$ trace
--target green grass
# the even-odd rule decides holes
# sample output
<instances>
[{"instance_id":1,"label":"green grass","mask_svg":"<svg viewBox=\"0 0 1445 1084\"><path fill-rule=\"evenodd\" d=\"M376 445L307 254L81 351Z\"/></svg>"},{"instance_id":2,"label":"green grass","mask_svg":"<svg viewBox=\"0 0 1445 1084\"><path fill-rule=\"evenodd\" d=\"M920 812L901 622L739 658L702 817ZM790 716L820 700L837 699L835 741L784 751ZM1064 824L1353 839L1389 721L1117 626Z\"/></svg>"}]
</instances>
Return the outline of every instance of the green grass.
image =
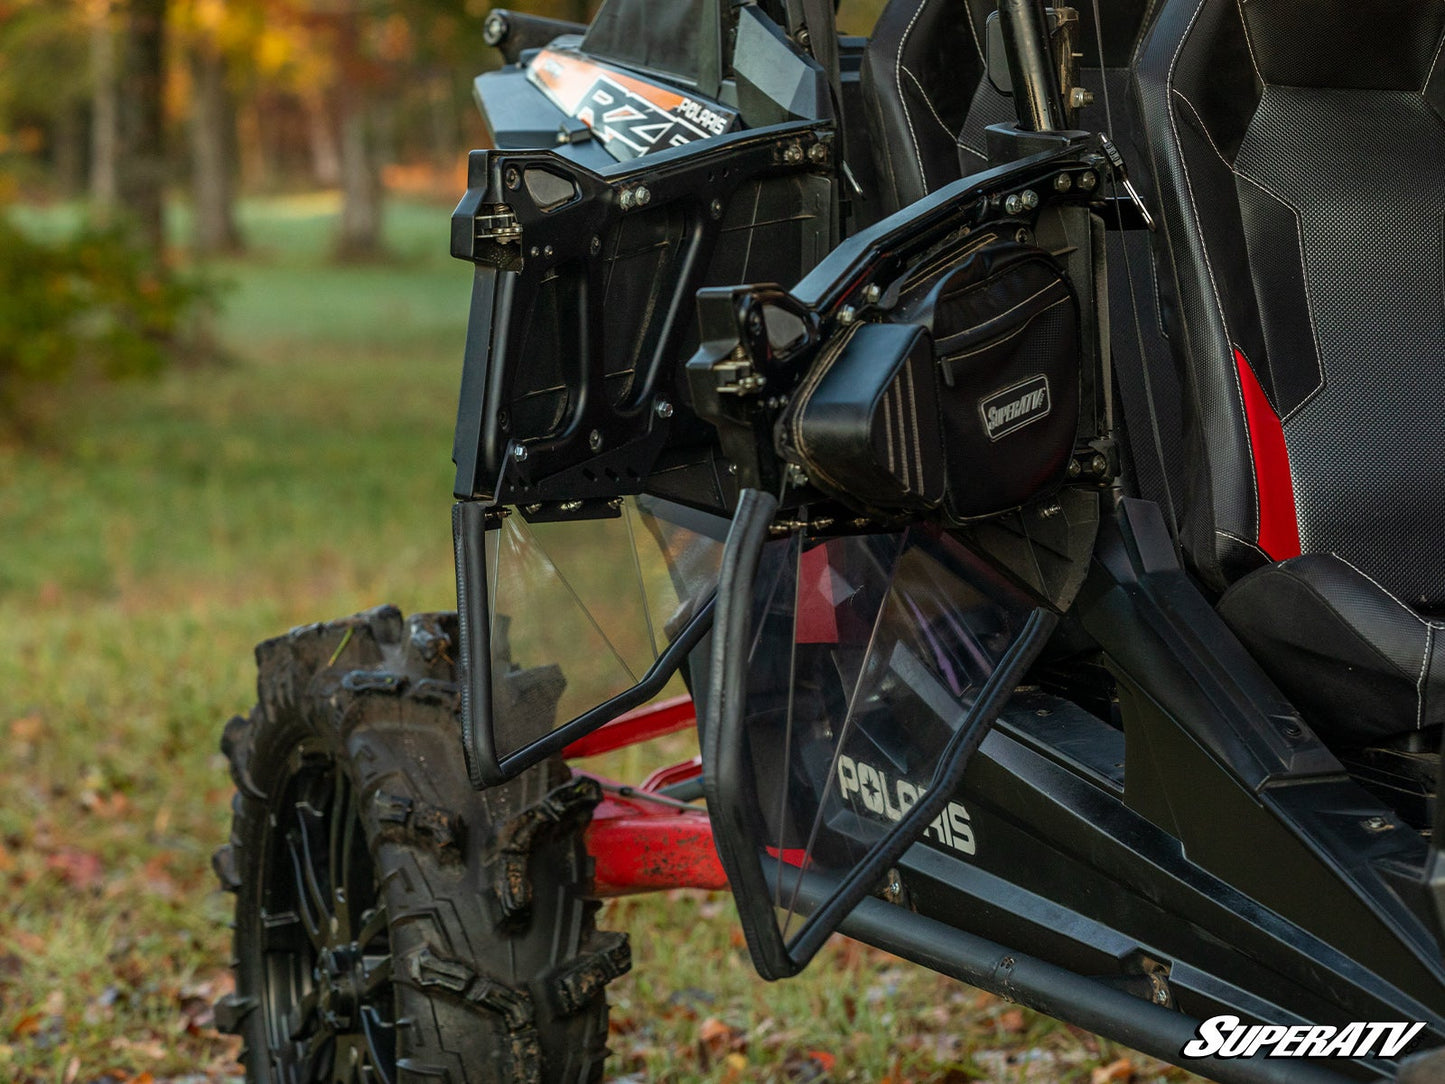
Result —
<instances>
[{"instance_id":1,"label":"green grass","mask_svg":"<svg viewBox=\"0 0 1445 1084\"><path fill-rule=\"evenodd\" d=\"M408 611L452 606L449 443L471 276L445 255L447 207L393 204L389 218L394 264L337 267L326 262L335 198L311 196L251 202L242 210L253 253L215 269L231 285L219 326L229 363L171 372L157 382L59 392L45 405L50 427L38 446L0 445L0 893L0 1080L52 1083L238 1077L234 1043L211 1028L207 1004L227 988L229 898L215 890L208 857L228 832L230 784L215 746L224 720L254 700L252 644L291 626L393 601ZM768 986L753 975L728 896L680 893L608 905L600 924L632 931L636 969L613 987L615 1078L685 1082L800 1079L831 1059L833 1081L1023 1080L1029 1065L1049 1067L1048 1079L1088 1081L1092 1069L1122 1055L1114 1047L840 939L800 980ZM612 760L611 770L636 778L645 760L635 751ZM32 215L37 229L64 229L67 208Z\"/></svg>"}]
</instances>

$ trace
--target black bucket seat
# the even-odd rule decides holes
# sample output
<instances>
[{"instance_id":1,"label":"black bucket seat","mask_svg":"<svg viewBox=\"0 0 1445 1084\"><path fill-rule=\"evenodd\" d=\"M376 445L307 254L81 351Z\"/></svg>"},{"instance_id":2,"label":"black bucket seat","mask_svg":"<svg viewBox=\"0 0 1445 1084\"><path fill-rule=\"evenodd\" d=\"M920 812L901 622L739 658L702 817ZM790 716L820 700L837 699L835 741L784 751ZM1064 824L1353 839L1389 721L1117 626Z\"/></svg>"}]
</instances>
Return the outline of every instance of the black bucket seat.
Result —
<instances>
[{"instance_id":1,"label":"black bucket seat","mask_svg":"<svg viewBox=\"0 0 1445 1084\"><path fill-rule=\"evenodd\" d=\"M1160 276L1164 321L1182 369L1185 455L1182 541L1197 575L1221 596L1219 611L1322 736L1340 747L1361 746L1445 721L1445 325L1445 0L1164 0L1136 64L1137 93L1153 156L1172 273Z\"/></svg>"}]
</instances>

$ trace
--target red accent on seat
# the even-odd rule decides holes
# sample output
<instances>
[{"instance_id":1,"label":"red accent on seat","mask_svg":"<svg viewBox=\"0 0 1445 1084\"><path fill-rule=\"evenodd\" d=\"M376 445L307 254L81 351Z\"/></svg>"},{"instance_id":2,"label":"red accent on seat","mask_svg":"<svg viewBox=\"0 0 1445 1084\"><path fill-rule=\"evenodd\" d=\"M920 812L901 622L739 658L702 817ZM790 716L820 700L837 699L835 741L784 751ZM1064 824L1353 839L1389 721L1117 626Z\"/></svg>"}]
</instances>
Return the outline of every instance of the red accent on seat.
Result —
<instances>
[{"instance_id":1,"label":"red accent on seat","mask_svg":"<svg viewBox=\"0 0 1445 1084\"><path fill-rule=\"evenodd\" d=\"M1301 555L1301 548L1289 457L1280 419L1270 404L1248 361L1236 347L1234 354L1242 391L1257 484L1259 511L1258 544L1271 559L1278 561Z\"/></svg>"}]
</instances>

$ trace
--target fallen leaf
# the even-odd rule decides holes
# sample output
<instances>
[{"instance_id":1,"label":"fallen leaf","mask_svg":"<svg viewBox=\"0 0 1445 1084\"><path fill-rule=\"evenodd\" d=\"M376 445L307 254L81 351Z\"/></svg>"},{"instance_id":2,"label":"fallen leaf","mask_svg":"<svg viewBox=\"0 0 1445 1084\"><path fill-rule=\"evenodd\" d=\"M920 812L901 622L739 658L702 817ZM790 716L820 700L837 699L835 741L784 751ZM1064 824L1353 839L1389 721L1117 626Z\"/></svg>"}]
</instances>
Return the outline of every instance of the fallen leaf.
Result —
<instances>
[{"instance_id":1,"label":"fallen leaf","mask_svg":"<svg viewBox=\"0 0 1445 1084\"><path fill-rule=\"evenodd\" d=\"M726 1056L723 1063L724 1067L724 1073L722 1079L722 1084L738 1084L745 1079L749 1066L747 1056L739 1052L732 1052Z\"/></svg>"},{"instance_id":2,"label":"fallen leaf","mask_svg":"<svg viewBox=\"0 0 1445 1084\"><path fill-rule=\"evenodd\" d=\"M13 720L9 725L9 729L12 739L24 743L32 743L40 737L43 730L43 722L40 714L32 714Z\"/></svg>"},{"instance_id":3,"label":"fallen leaf","mask_svg":"<svg viewBox=\"0 0 1445 1084\"><path fill-rule=\"evenodd\" d=\"M1026 1026L1023 1012L1018 1009L1010 1009L999 1014L995 1022L997 1029L1012 1034L1016 1034L1025 1030Z\"/></svg>"},{"instance_id":4,"label":"fallen leaf","mask_svg":"<svg viewBox=\"0 0 1445 1084\"><path fill-rule=\"evenodd\" d=\"M1096 1067L1092 1070L1090 1084L1129 1084L1133 1079L1135 1072L1135 1066L1129 1058L1121 1058L1105 1066Z\"/></svg>"},{"instance_id":5,"label":"fallen leaf","mask_svg":"<svg viewBox=\"0 0 1445 1084\"><path fill-rule=\"evenodd\" d=\"M717 1017L707 1017L698 1027L698 1048L699 1058L705 1069L724 1059L728 1053L742 1053L746 1047L746 1034L742 1029L733 1027Z\"/></svg>"},{"instance_id":6,"label":"fallen leaf","mask_svg":"<svg viewBox=\"0 0 1445 1084\"><path fill-rule=\"evenodd\" d=\"M64 847L46 856L46 867L57 873L64 882L82 891L87 891L99 886L104 878L104 867L99 857L92 853L69 847Z\"/></svg>"}]
</instances>

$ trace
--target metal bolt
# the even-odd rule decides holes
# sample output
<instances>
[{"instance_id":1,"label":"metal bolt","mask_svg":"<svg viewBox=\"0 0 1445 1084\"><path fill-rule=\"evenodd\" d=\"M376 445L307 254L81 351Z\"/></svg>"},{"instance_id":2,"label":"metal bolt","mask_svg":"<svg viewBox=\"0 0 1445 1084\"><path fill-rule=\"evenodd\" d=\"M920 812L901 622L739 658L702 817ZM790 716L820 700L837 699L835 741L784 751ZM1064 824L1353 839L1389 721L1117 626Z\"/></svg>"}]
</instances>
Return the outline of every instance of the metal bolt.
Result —
<instances>
[{"instance_id":1,"label":"metal bolt","mask_svg":"<svg viewBox=\"0 0 1445 1084\"><path fill-rule=\"evenodd\" d=\"M808 484L809 479L803 468L797 464L790 463L787 467L786 474L788 480L790 484L796 487L800 487Z\"/></svg>"},{"instance_id":2,"label":"metal bolt","mask_svg":"<svg viewBox=\"0 0 1445 1084\"><path fill-rule=\"evenodd\" d=\"M669 401L662 399L656 402L654 406L654 412L659 418L666 419L672 417L674 412L674 407Z\"/></svg>"},{"instance_id":3,"label":"metal bolt","mask_svg":"<svg viewBox=\"0 0 1445 1084\"><path fill-rule=\"evenodd\" d=\"M888 871L884 888L884 896L891 902L897 902L902 892L903 886L899 871L895 868Z\"/></svg>"},{"instance_id":4,"label":"metal bolt","mask_svg":"<svg viewBox=\"0 0 1445 1084\"><path fill-rule=\"evenodd\" d=\"M589 246L590 254L595 255L599 253L601 246L600 236L594 235L591 239Z\"/></svg>"},{"instance_id":5,"label":"metal bolt","mask_svg":"<svg viewBox=\"0 0 1445 1084\"><path fill-rule=\"evenodd\" d=\"M1170 999L1169 991L1167 987L1161 983L1155 990L1153 999L1156 1004L1163 1006L1167 1006Z\"/></svg>"},{"instance_id":6,"label":"metal bolt","mask_svg":"<svg viewBox=\"0 0 1445 1084\"><path fill-rule=\"evenodd\" d=\"M519 187L521 178L518 170L514 167L507 167L504 173L504 182L507 188L515 190Z\"/></svg>"},{"instance_id":7,"label":"metal bolt","mask_svg":"<svg viewBox=\"0 0 1445 1084\"><path fill-rule=\"evenodd\" d=\"M1090 468L1093 473L1101 477L1105 475L1108 469L1108 462L1105 456L1100 453L1095 453L1090 460Z\"/></svg>"},{"instance_id":8,"label":"metal bolt","mask_svg":"<svg viewBox=\"0 0 1445 1084\"><path fill-rule=\"evenodd\" d=\"M1029 232L1026 228L1019 228L1015 234L1015 240L1021 244L1027 244L1031 242L1031 236Z\"/></svg>"},{"instance_id":9,"label":"metal bolt","mask_svg":"<svg viewBox=\"0 0 1445 1084\"><path fill-rule=\"evenodd\" d=\"M521 444L514 444L512 450L512 456L515 461L520 462L525 461L528 457L529 452L526 446Z\"/></svg>"},{"instance_id":10,"label":"metal bolt","mask_svg":"<svg viewBox=\"0 0 1445 1084\"><path fill-rule=\"evenodd\" d=\"M1081 465L1077 459L1071 460L1067 469L1067 477L1071 479L1077 478L1082 473L1082 469Z\"/></svg>"},{"instance_id":11,"label":"metal bolt","mask_svg":"<svg viewBox=\"0 0 1445 1084\"><path fill-rule=\"evenodd\" d=\"M554 249L552 245L549 244L544 246L543 253L545 257L552 257L554 254Z\"/></svg>"},{"instance_id":12,"label":"metal bolt","mask_svg":"<svg viewBox=\"0 0 1445 1084\"><path fill-rule=\"evenodd\" d=\"M802 162L804 158L804 152L800 144L796 143L791 143L785 147L783 154L784 161L788 164L798 164Z\"/></svg>"},{"instance_id":13,"label":"metal bolt","mask_svg":"<svg viewBox=\"0 0 1445 1084\"><path fill-rule=\"evenodd\" d=\"M881 288L875 283L870 283L863 291L863 299L870 304L874 304L878 302L882 294Z\"/></svg>"},{"instance_id":14,"label":"metal bolt","mask_svg":"<svg viewBox=\"0 0 1445 1084\"><path fill-rule=\"evenodd\" d=\"M1072 178L1068 173L1060 173L1054 177L1053 185L1056 191L1061 192L1067 192L1071 188L1073 183Z\"/></svg>"},{"instance_id":15,"label":"metal bolt","mask_svg":"<svg viewBox=\"0 0 1445 1084\"><path fill-rule=\"evenodd\" d=\"M570 141L570 137L565 128L559 128L556 134L555 142L560 145L567 145Z\"/></svg>"},{"instance_id":16,"label":"metal bolt","mask_svg":"<svg viewBox=\"0 0 1445 1084\"><path fill-rule=\"evenodd\" d=\"M851 306L846 306L839 312L838 319L839 323L845 326L850 325L855 322L857 315L856 310Z\"/></svg>"},{"instance_id":17,"label":"metal bolt","mask_svg":"<svg viewBox=\"0 0 1445 1084\"><path fill-rule=\"evenodd\" d=\"M1027 189L1022 192L1020 197L1024 207L1030 210L1035 209L1039 204L1039 196L1033 189Z\"/></svg>"},{"instance_id":18,"label":"metal bolt","mask_svg":"<svg viewBox=\"0 0 1445 1084\"><path fill-rule=\"evenodd\" d=\"M563 501L559 506L559 510L566 513L574 512L580 510L583 502L580 500Z\"/></svg>"},{"instance_id":19,"label":"metal bolt","mask_svg":"<svg viewBox=\"0 0 1445 1084\"><path fill-rule=\"evenodd\" d=\"M591 450L595 453L601 450L603 443L603 437L599 430L593 429L589 434L588 442Z\"/></svg>"},{"instance_id":20,"label":"metal bolt","mask_svg":"<svg viewBox=\"0 0 1445 1084\"><path fill-rule=\"evenodd\" d=\"M634 203L634 192L630 189L626 189L621 192L619 202L621 207L624 211L631 209Z\"/></svg>"},{"instance_id":21,"label":"metal bolt","mask_svg":"<svg viewBox=\"0 0 1445 1084\"><path fill-rule=\"evenodd\" d=\"M635 204L640 207L645 205L650 202L651 194L648 188L640 185L635 192Z\"/></svg>"},{"instance_id":22,"label":"metal bolt","mask_svg":"<svg viewBox=\"0 0 1445 1084\"><path fill-rule=\"evenodd\" d=\"M1392 826L1388 819L1382 816L1372 816L1364 819L1361 823L1363 827L1368 831L1373 832L1382 832L1391 828Z\"/></svg>"},{"instance_id":23,"label":"metal bolt","mask_svg":"<svg viewBox=\"0 0 1445 1084\"><path fill-rule=\"evenodd\" d=\"M720 199L714 198L711 202L709 208L711 217L715 220L720 220L723 214L724 206Z\"/></svg>"},{"instance_id":24,"label":"metal bolt","mask_svg":"<svg viewBox=\"0 0 1445 1084\"><path fill-rule=\"evenodd\" d=\"M528 515L534 515L542 511L543 505L539 503L534 503L526 506L524 510Z\"/></svg>"},{"instance_id":25,"label":"metal bolt","mask_svg":"<svg viewBox=\"0 0 1445 1084\"><path fill-rule=\"evenodd\" d=\"M540 248L534 245L530 247L529 252L530 256L534 258L538 257L540 253Z\"/></svg>"},{"instance_id":26,"label":"metal bolt","mask_svg":"<svg viewBox=\"0 0 1445 1084\"><path fill-rule=\"evenodd\" d=\"M828 148L826 144L820 142L812 145L808 151L808 156L811 161L816 164L823 164L828 159Z\"/></svg>"},{"instance_id":27,"label":"metal bolt","mask_svg":"<svg viewBox=\"0 0 1445 1084\"><path fill-rule=\"evenodd\" d=\"M1098 180L1097 175L1091 170L1082 173L1077 182L1080 189L1086 191L1091 191L1097 186Z\"/></svg>"},{"instance_id":28,"label":"metal bolt","mask_svg":"<svg viewBox=\"0 0 1445 1084\"><path fill-rule=\"evenodd\" d=\"M1087 89L1082 87L1074 87L1070 89L1069 100L1069 107L1073 109L1079 109L1087 106L1093 103L1094 99L1093 93Z\"/></svg>"},{"instance_id":29,"label":"metal bolt","mask_svg":"<svg viewBox=\"0 0 1445 1084\"><path fill-rule=\"evenodd\" d=\"M1012 215L1020 213L1024 207L1022 196L1016 193L1012 193L1006 197L1004 206L1006 213Z\"/></svg>"},{"instance_id":30,"label":"metal bolt","mask_svg":"<svg viewBox=\"0 0 1445 1084\"><path fill-rule=\"evenodd\" d=\"M483 27L483 41L490 46L496 46L500 44L506 39L509 28L508 21L502 13L494 11L488 15Z\"/></svg>"}]
</instances>

